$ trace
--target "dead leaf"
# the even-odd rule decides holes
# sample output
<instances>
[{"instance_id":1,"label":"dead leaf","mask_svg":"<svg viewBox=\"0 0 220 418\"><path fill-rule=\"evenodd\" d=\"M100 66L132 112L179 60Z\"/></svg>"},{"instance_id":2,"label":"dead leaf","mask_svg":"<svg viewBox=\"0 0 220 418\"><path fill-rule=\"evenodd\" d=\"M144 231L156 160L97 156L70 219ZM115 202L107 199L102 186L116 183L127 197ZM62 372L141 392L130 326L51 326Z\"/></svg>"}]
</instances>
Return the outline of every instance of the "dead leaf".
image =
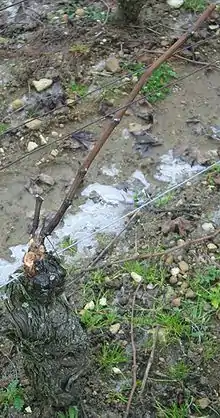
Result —
<instances>
[{"instance_id":1,"label":"dead leaf","mask_svg":"<svg viewBox=\"0 0 220 418\"><path fill-rule=\"evenodd\" d=\"M182 217L181 217L174 218L176 219L166 221L162 227L161 230L166 236L169 232L177 233L181 236L185 236L187 232L191 230L191 222L186 219Z\"/></svg>"}]
</instances>

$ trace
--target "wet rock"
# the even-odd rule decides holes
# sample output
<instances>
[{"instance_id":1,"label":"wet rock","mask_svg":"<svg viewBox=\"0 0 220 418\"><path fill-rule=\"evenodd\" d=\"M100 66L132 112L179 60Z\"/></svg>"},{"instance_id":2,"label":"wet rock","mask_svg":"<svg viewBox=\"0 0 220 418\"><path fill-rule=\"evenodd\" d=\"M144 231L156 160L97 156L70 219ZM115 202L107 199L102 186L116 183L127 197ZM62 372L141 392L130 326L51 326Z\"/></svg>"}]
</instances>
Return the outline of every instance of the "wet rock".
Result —
<instances>
[{"instance_id":1,"label":"wet rock","mask_svg":"<svg viewBox=\"0 0 220 418\"><path fill-rule=\"evenodd\" d=\"M208 243L207 245L207 249L208 248L210 252L215 251L218 249L217 245L216 245L213 243Z\"/></svg>"},{"instance_id":2,"label":"wet rock","mask_svg":"<svg viewBox=\"0 0 220 418\"><path fill-rule=\"evenodd\" d=\"M32 119L34 120L27 121L25 124L26 127L31 130L36 130L40 129L41 125L42 125L42 121L39 119Z\"/></svg>"},{"instance_id":3,"label":"wet rock","mask_svg":"<svg viewBox=\"0 0 220 418\"><path fill-rule=\"evenodd\" d=\"M105 69L109 72L113 73L113 74L118 72L120 69L119 61L116 57L112 56L110 56L106 61L105 65Z\"/></svg>"},{"instance_id":4,"label":"wet rock","mask_svg":"<svg viewBox=\"0 0 220 418\"><path fill-rule=\"evenodd\" d=\"M202 224L202 227L203 231L207 233L211 233L215 231L215 229L212 223L210 222L206 222Z\"/></svg>"},{"instance_id":5,"label":"wet rock","mask_svg":"<svg viewBox=\"0 0 220 418\"><path fill-rule=\"evenodd\" d=\"M17 110L23 107L24 106L24 102L20 99L16 99L11 103L11 107L13 111Z\"/></svg>"},{"instance_id":6,"label":"wet rock","mask_svg":"<svg viewBox=\"0 0 220 418\"><path fill-rule=\"evenodd\" d=\"M39 145L35 142L31 141L30 140L27 146L27 151L30 152L37 148L38 146Z\"/></svg>"},{"instance_id":7,"label":"wet rock","mask_svg":"<svg viewBox=\"0 0 220 418\"><path fill-rule=\"evenodd\" d=\"M55 183L54 179L50 176L46 174L42 173L37 177L37 181L41 183L43 183L49 186L53 186Z\"/></svg>"},{"instance_id":8,"label":"wet rock","mask_svg":"<svg viewBox=\"0 0 220 418\"><path fill-rule=\"evenodd\" d=\"M51 79L43 78L41 79L37 81L38 80L33 80L33 82L32 82L37 92L42 92L42 91L47 89L48 88L53 84L53 80Z\"/></svg>"},{"instance_id":9,"label":"wet rock","mask_svg":"<svg viewBox=\"0 0 220 418\"><path fill-rule=\"evenodd\" d=\"M197 400L197 402L199 406L201 409L205 409L209 406L210 402L210 400L206 397L202 398L201 398Z\"/></svg>"},{"instance_id":10,"label":"wet rock","mask_svg":"<svg viewBox=\"0 0 220 418\"><path fill-rule=\"evenodd\" d=\"M186 293L185 292L185 297L188 299L195 299L196 295L194 291L192 289L188 289Z\"/></svg>"},{"instance_id":11,"label":"wet rock","mask_svg":"<svg viewBox=\"0 0 220 418\"><path fill-rule=\"evenodd\" d=\"M189 269L189 267L188 263L187 263L183 260L178 263L180 264L178 264L180 269L182 273L186 273Z\"/></svg>"},{"instance_id":12,"label":"wet rock","mask_svg":"<svg viewBox=\"0 0 220 418\"><path fill-rule=\"evenodd\" d=\"M117 334L120 329L120 323L117 323L110 326L110 331L113 335Z\"/></svg>"}]
</instances>

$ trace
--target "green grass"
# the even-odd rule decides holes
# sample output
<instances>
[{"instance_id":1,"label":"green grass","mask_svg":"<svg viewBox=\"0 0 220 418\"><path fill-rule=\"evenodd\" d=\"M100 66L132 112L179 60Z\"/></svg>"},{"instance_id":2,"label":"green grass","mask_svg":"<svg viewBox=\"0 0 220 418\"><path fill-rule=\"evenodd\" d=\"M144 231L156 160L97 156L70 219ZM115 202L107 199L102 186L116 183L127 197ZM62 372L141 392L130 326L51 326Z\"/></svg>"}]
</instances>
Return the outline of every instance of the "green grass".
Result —
<instances>
[{"instance_id":1,"label":"green grass","mask_svg":"<svg viewBox=\"0 0 220 418\"><path fill-rule=\"evenodd\" d=\"M185 0L183 5L182 8L184 8L186 10L196 12L201 12L205 10L208 4L209 3L205 0Z\"/></svg>"},{"instance_id":2,"label":"green grass","mask_svg":"<svg viewBox=\"0 0 220 418\"><path fill-rule=\"evenodd\" d=\"M92 5L85 8L85 15L87 18L88 19L94 21L98 21L102 23L105 22L105 21L107 17L107 11L104 10L104 11L100 8L96 6Z\"/></svg>"},{"instance_id":3,"label":"green grass","mask_svg":"<svg viewBox=\"0 0 220 418\"><path fill-rule=\"evenodd\" d=\"M0 123L0 134L2 134L8 129L9 125L4 123Z\"/></svg>"},{"instance_id":4,"label":"green grass","mask_svg":"<svg viewBox=\"0 0 220 418\"><path fill-rule=\"evenodd\" d=\"M98 356L98 362L102 369L104 369L108 371L111 371L113 367L119 366L120 364L125 363L129 360L128 359L125 353L125 350L119 345L115 343L108 344L106 341L102 346L100 352Z\"/></svg>"},{"instance_id":5,"label":"green grass","mask_svg":"<svg viewBox=\"0 0 220 418\"><path fill-rule=\"evenodd\" d=\"M189 407L185 402L183 405L179 406L176 404L172 404L171 406L167 407L166 407L161 404L157 402L156 403L156 410L158 415L156 415L156 417L165 418L187 418L189 415Z\"/></svg>"},{"instance_id":6,"label":"green grass","mask_svg":"<svg viewBox=\"0 0 220 418\"><path fill-rule=\"evenodd\" d=\"M13 406L18 412L22 411L22 410L24 406L24 395L23 390L19 384L18 380L13 380L8 386L6 389L1 389L0 392L0 404L3 411L3 412L7 412L9 407Z\"/></svg>"},{"instance_id":7,"label":"green grass","mask_svg":"<svg viewBox=\"0 0 220 418\"><path fill-rule=\"evenodd\" d=\"M186 380L189 374L189 368L183 361L179 361L174 365L169 368L168 372L168 376L172 378L173 379L181 381Z\"/></svg>"},{"instance_id":8,"label":"green grass","mask_svg":"<svg viewBox=\"0 0 220 418\"><path fill-rule=\"evenodd\" d=\"M146 84L142 88L142 93L147 96L147 100L151 103L155 103L156 101L164 99L170 92L170 87L163 87L178 75L176 73L168 63L164 63L156 70L153 73L149 78ZM144 73L145 69L144 65L140 63L132 63L128 64L124 63L123 68L131 72L135 76L140 77Z\"/></svg>"},{"instance_id":9,"label":"green grass","mask_svg":"<svg viewBox=\"0 0 220 418\"><path fill-rule=\"evenodd\" d=\"M73 82L70 84L70 88L71 92L76 93L78 96L82 97L86 95L88 91L88 87L84 85Z\"/></svg>"},{"instance_id":10,"label":"green grass","mask_svg":"<svg viewBox=\"0 0 220 418\"><path fill-rule=\"evenodd\" d=\"M166 206L168 202L169 204L170 200L171 202L174 196L172 193L169 193L167 194L158 200L155 204L156 207L160 208Z\"/></svg>"},{"instance_id":11,"label":"green grass","mask_svg":"<svg viewBox=\"0 0 220 418\"><path fill-rule=\"evenodd\" d=\"M79 416L79 411L77 407L75 406L70 406L67 412L66 413L60 412L57 413L57 418L78 418Z\"/></svg>"},{"instance_id":12,"label":"green grass","mask_svg":"<svg viewBox=\"0 0 220 418\"><path fill-rule=\"evenodd\" d=\"M68 248L69 249L65 251L67 252L65 253L72 255L74 255L76 253L77 249L78 248L74 245L73 244L74 242L74 240L69 236L65 237L64 237L60 245L61 248L64 249L65 249ZM72 245L72 246L73 247L69 248L68 247L71 245Z\"/></svg>"},{"instance_id":13,"label":"green grass","mask_svg":"<svg viewBox=\"0 0 220 418\"><path fill-rule=\"evenodd\" d=\"M216 267L211 266L198 273L191 283L191 286L197 295L201 300L205 301L211 305L211 307L217 310L220 308L220 285L219 281L220 275L220 270Z\"/></svg>"},{"instance_id":14,"label":"green grass","mask_svg":"<svg viewBox=\"0 0 220 418\"><path fill-rule=\"evenodd\" d=\"M100 329L109 327L119 321L119 316L115 307L111 306L102 306L99 302L101 298L107 296L100 293L98 297L95 299L94 304L94 309L83 309L81 312L81 320L84 325L89 329L91 330Z\"/></svg>"},{"instance_id":15,"label":"green grass","mask_svg":"<svg viewBox=\"0 0 220 418\"><path fill-rule=\"evenodd\" d=\"M147 284L151 284L160 285L160 286L164 283L165 277L165 270L160 266L158 266L154 264L148 264L145 262L133 261L131 261L124 264L124 265L123 269L129 273L135 272L143 278L143 282Z\"/></svg>"}]
</instances>

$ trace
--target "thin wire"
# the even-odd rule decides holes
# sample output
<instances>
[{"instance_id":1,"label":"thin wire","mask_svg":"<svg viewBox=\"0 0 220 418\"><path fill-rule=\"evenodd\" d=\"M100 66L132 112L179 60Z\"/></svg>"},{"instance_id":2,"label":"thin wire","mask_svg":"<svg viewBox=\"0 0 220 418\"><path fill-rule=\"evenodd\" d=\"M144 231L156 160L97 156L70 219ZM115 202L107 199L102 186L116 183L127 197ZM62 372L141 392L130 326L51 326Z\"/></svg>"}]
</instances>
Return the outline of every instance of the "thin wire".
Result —
<instances>
[{"instance_id":1,"label":"thin wire","mask_svg":"<svg viewBox=\"0 0 220 418\"><path fill-rule=\"evenodd\" d=\"M76 241L66 248L55 252L59 255L62 254L69 249L75 246L84 241L84 240L94 236L104 230L108 228L121 220L125 219L125 218L141 211L141 209L146 207L160 199L171 192L175 190L176 190L184 185L188 182L209 171L217 165L220 165L220 160L219 160L208 167L179 183L169 188L152 199L146 202L139 207L114 220L114 221L104 227L99 229L99 230L92 233L88 234L81 239L77 241ZM6 283L2 285L0 285L0 289L4 287L8 284L18 279L17 275L11 279Z\"/></svg>"},{"instance_id":2,"label":"thin wire","mask_svg":"<svg viewBox=\"0 0 220 418\"><path fill-rule=\"evenodd\" d=\"M51 146L52 145L58 142L63 141L67 139L73 135L80 132L88 127L98 123L104 120L108 117L110 117L118 111L127 108L133 104L136 104L143 100L143 98L139 98L129 103L117 108L103 116L92 121L73 131L65 136L64 137L55 139L49 143L46 144L31 151L26 153L14 160L1 167L0 166L0 171L2 171L7 168L21 161L36 152ZM159 88L152 91L151 94L157 93L157 92L172 86L179 83L181 81L205 69L206 68L219 62L220 61L216 60L214 61L209 63L208 62L206 66L203 66L197 69L192 72L185 75L176 79L172 82L168 83L165 85Z\"/></svg>"},{"instance_id":3,"label":"thin wire","mask_svg":"<svg viewBox=\"0 0 220 418\"><path fill-rule=\"evenodd\" d=\"M9 5L6 6L0 9L0 13L1 12L7 9L15 6L20 4L24 2L24 0L20 0L22 1L19 1L13 4Z\"/></svg>"},{"instance_id":4,"label":"thin wire","mask_svg":"<svg viewBox=\"0 0 220 418\"><path fill-rule=\"evenodd\" d=\"M63 253L69 249L77 245L87 239L97 234L110 227L116 223L126 218L131 216L136 213L137 213L142 210L141 209L146 207L160 199L171 192L181 187L187 183L188 182L209 171L214 167L219 164L220 164L220 160L216 162L190 177L179 183L169 188L165 191L159 194L153 198L144 203L139 207L114 220L114 221L96 231L92 233L87 235L81 239L77 241L76 241L67 247L61 250L57 251L58 255L62 254Z\"/></svg>"}]
</instances>

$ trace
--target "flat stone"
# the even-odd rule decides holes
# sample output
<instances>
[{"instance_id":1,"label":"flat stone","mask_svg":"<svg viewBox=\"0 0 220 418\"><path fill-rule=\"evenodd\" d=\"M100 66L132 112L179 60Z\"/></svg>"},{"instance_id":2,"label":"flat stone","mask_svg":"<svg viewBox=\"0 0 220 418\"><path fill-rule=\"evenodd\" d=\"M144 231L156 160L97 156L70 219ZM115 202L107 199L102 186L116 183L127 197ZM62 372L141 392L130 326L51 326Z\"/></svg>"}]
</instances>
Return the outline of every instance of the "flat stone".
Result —
<instances>
[{"instance_id":1,"label":"flat stone","mask_svg":"<svg viewBox=\"0 0 220 418\"><path fill-rule=\"evenodd\" d=\"M189 269L189 267L188 263L187 263L183 260L181 261L180 261L178 265L182 273L186 273Z\"/></svg>"},{"instance_id":2,"label":"flat stone","mask_svg":"<svg viewBox=\"0 0 220 418\"><path fill-rule=\"evenodd\" d=\"M24 105L23 101L20 99L16 99L11 103L11 107L13 111L18 110L18 109L23 107Z\"/></svg>"},{"instance_id":3,"label":"flat stone","mask_svg":"<svg viewBox=\"0 0 220 418\"><path fill-rule=\"evenodd\" d=\"M31 130L37 130L41 127L42 123L43 122L39 119L32 119L34 120L27 121L25 124L26 127Z\"/></svg>"},{"instance_id":4,"label":"flat stone","mask_svg":"<svg viewBox=\"0 0 220 418\"><path fill-rule=\"evenodd\" d=\"M120 67L119 62L117 58L113 56L109 57L106 61L105 65L105 69L109 72L113 73L117 73L120 69Z\"/></svg>"},{"instance_id":5,"label":"flat stone","mask_svg":"<svg viewBox=\"0 0 220 418\"><path fill-rule=\"evenodd\" d=\"M47 89L48 88L53 84L53 80L51 79L43 78L41 79L37 81L38 80L33 80L33 84L35 88L38 91L36 92L40 92Z\"/></svg>"},{"instance_id":6,"label":"flat stone","mask_svg":"<svg viewBox=\"0 0 220 418\"><path fill-rule=\"evenodd\" d=\"M53 186L55 183L54 179L50 176L46 174L42 173L38 176L37 180L40 182L45 184L49 186Z\"/></svg>"},{"instance_id":7,"label":"flat stone","mask_svg":"<svg viewBox=\"0 0 220 418\"><path fill-rule=\"evenodd\" d=\"M37 148L38 146L38 144L32 141L30 141L27 146L27 151L30 152Z\"/></svg>"},{"instance_id":8,"label":"flat stone","mask_svg":"<svg viewBox=\"0 0 220 418\"><path fill-rule=\"evenodd\" d=\"M202 224L202 228L204 232L205 231L207 233L211 233L215 231L215 229L212 223L210 222L206 222Z\"/></svg>"}]
</instances>

